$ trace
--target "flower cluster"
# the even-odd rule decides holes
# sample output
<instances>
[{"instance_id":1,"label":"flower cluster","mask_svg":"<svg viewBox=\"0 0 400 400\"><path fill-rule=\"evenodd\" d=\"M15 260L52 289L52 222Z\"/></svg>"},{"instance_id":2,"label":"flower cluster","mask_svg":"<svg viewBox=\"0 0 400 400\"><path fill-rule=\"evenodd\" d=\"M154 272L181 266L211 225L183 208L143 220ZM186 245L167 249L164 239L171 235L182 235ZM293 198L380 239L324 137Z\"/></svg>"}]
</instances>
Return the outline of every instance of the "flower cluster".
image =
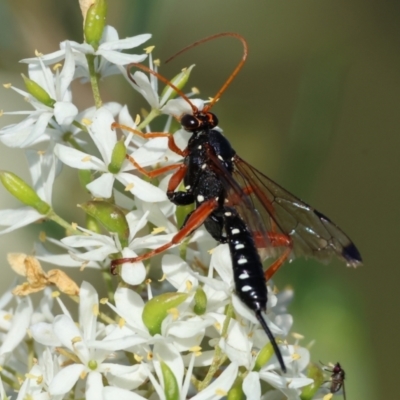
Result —
<instances>
[{"instance_id":1,"label":"flower cluster","mask_svg":"<svg viewBox=\"0 0 400 400\"><path fill-rule=\"evenodd\" d=\"M168 147L168 138L161 135L148 140L141 131L151 132L150 123L157 118L165 118L164 132L170 132L172 119L192 110L168 85L159 96L157 77L137 70L129 80L126 65L148 60L149 70L157 70L149 47L141 51L141 46L152 37L148 33L120 40L114 27L104 25L105 0L97 0L87 11L85 26L85 43L81 44L67 40L53 53L22 60L28 67L28 76L24 78L26 90L7 85L25 98L31 107L29 111L3 112L23 116L21 122L0 129L0 142L6 146L24 148L32 181L28 184L11 172L1 170L0 179L7 190L24 204L20 208L0 211L1 235L42 219L51 220L65 229L65 237L58 238L42 235L35 245L35 255L11 254L8 258L14 270L27 280L20 285L13 285L0 299L0 366L0 398L61 399L219 399L227 396L231 399L311 399L324 381L320 368L309 368L309 350L300 346L297 339L287 340L293 321L286 309L294 294L289 289L277 293L270 284L266 319L279 344L288 372L283 374L269 342L253 314L236 296L228 245L217 246L205 229L200 227L188 240L150 263L123 263L119 271L119 284L115 289L109 267L112 259L133 257L146 249L155 249L169 242L178 230L188 210L179 209L168 200L165 193L171 173L160 179L149 179L141 173L144 167L166 167L180 161L181 157ZM52 198L54 184L64 166L78 169L81 183L91 197L79 206L78 212L86 215L87 226L78 226L63 219L53 207ZM149 111L140 118L133 118L127 107L117 102L101 103L99 80L120 73L149 104ZM107 298L100 299L94 284L84 281L76 284L62 269L42 270L41 261L59 268L94 268L102 276L108 290ZM92 87L95 105L82 111L75 105L71 84L77 80ZM180 90L187 83L191 67L180 72L172 81ZM179 128L174 132L174 141L183 149L186 145L189 133ZM40 302L34 308L30 294L41 292ZM63 295L78 303L77 311L63 301ZM197 107L205 103L200 99L193 99ZM124 53L133 48L138 54Z\"/></svg>"}]
</instances>

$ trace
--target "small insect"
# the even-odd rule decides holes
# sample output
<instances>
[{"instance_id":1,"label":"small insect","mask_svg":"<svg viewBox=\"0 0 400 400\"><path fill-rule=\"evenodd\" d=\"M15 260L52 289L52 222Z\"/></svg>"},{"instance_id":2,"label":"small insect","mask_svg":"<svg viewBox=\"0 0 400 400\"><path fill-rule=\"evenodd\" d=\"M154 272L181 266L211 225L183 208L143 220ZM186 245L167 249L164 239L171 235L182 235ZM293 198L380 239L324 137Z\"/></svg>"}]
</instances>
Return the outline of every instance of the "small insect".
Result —
<instances>
[{"instance_id":1,"label":"small insect","mask_svg":"<svg viewBox=\"0 0 400 400\"><path fill-rule=\"evenodd\" d=\"M184 158L183 163L169 165L149 172L145 170L132 158L128 157L138 170L150 178L155 177L166 172L176 170L169 181L167 196L175 204L181 206L195 203L195 209L186 218L184 224L169 243L137 257L112 260L112 273L119 264L145 260L178 244L203 224L207 230L216 241L228 244L231 256L236 292L241 301L252 310L270 340L282 370L287 371L279 348L261 313L266 311L267 297L266 283L292 254L310 256L324 260L337 256L345 261L347 265L355 267L361 264L361 257L356 247L346 235L325 216L291 194L240 158L217 127L218 119L210 110L242 68L247 57L248 50L245 38L235 33L220 33L196 42L180 51L168 60L201 43L224 36L231 36L241 41L244 49L242 59L211 101L200 111L186 96L167 79L141 64L131 64L127 68L136 67L155 76L176 91L191 106L192 114L186 114L178 118L183 128L191 134L187 147L182 151L176 144L172 134L157 132L144 134L128 127L115 124L114 126L131 131L145 138L167 137L169 148ZM261 256L273 254L278 257L264 273ZM183 180L186 191L175 191ZM128 72L130 80L134 81Z\"/></svg>"},{"instance_id":2,"label":"small insect","mask_svg":"<svg viewBox=\"0 0 400 400\"><path fill-rule=\"evenodd\" d=\"M324 368L324 370L331 373L331 377L330 382L331 382L330 389L330 393L334 394L338 392L343 388L343 396L344 400L346 400L345 387L344 383L345 377L345 372L342 368L340 364L341 363L336 362L331 370L326 368Z\"/></svg>"}]
</instances>

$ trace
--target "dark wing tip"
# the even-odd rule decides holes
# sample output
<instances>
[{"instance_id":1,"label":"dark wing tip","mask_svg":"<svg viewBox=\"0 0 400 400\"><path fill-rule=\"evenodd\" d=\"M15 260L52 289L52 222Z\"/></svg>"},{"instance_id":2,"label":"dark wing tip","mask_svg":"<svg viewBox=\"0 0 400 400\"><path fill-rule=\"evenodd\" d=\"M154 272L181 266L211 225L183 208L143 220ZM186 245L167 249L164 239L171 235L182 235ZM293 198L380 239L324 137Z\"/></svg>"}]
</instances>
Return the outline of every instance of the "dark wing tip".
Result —
<instances>
[{"instance_id":1,"label":"dark wing tip","mask_svg":"<svg viewBox=\"0 0 400 400\"><path fill-rule=\"evenodd\" d=\"M342 255L345 259L348 267L356 267L362 265L362 259L360 254L358 250L355 245L352 242L345 247L344 247L342 251Z\"/></svg>"}]
</instances>

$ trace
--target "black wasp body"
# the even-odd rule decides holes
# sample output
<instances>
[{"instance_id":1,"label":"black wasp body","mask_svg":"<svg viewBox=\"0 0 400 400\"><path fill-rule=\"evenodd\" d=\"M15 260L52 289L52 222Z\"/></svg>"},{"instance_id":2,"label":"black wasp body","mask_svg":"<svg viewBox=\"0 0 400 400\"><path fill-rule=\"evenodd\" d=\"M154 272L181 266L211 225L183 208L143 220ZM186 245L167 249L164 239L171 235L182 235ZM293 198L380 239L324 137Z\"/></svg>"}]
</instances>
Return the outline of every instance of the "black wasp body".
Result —
<instances>
[{"instance_id":1,"label":"black wasp body","mask_svg":"<svg viewBox=\"0 0 400 400\"><path fill-rule=\"evenodd\" d=\"M148 172L131 157L126 156L138 170L150 179L170 171L175 171L171 177L168 185L167 196L175 205L195 204L195 209L187 216L183 225L170 242L136 257L113 259L111 269L114 274L118 265L142 261L162 252L181 242L203 224L215 240L229 245L236 291L239 298L253 311L270 340L282 369L286 371L281 353L262 315L267 303L267 290L266 283L292 255L311 257L326 261L334 257L340 258L349 266L356 267L362 263L360 255L356 247L346 234L328 218L284 189L238 156L228 141L217 128L218 119L210 110L243 66L247 56L247 44L244 38L235 33L221 33L196 42L177 53L171 59L198 44L224 36L231 36L241 41L244 49L242 59L212 100L200 111L182 91L160 74L141 64L131 64L127 67L129 80L136 86L135 81L129 72L131 67L136 67L158 78L180 95L191 106L192 114L186 114L179 118L182 127L192 134L184 151L177 146L172 134L163 132L143 133L123 125L113 124L145 138L167 137L170 150L184 157L183 163L168 165ZM258 252L277 257L265 272ZM186 191L176 190L183 180Z\"/></svg>"},{"instance_id":2,"label":"black wasp body","mask_svg":"<svg viewBox=\"0 0 400 400\"><path fill-rule=\"evenodd\" d=\"M180 121L185 130L192 133L188 143L187 154L184 160L186 171L183 181L187 191L168 191L167 196L176 205L186 205L195 203L196 207L194 211L187 216L184 225L190 220L190 216L203 204L214 202L213 209L204 221L204 226L214 239L221 243L228 243L231 256L235 286L238 297L253 311L270 339L282 369L286 371L282 356L273 336L262 316L261 312L266 311L267 297L267 290L263 267L257 247L251 232L234 207L227 205L229 201L225 183L221 175L221 168L225 174L232 174L234 167L234 158L236 154L229 142L219 130L213 129L218 123L217 117L213 113L199 114L195 116L185 114Z\"/></svg>"}]
</instances>

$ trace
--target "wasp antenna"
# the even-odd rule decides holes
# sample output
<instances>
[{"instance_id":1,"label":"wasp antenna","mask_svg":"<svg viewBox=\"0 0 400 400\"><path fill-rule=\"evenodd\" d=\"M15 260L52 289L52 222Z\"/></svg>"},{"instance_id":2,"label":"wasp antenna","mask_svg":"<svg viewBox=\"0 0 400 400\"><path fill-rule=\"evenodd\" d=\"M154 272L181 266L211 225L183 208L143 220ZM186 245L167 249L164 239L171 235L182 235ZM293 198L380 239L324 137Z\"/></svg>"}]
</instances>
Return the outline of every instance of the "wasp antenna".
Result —
<instances>
[{"instance_id":1,"label":"wasp antenna","mask_svg":"<svg viewBox=\"0 0 400 400\"><path fill-rule=\"evenodd\" d=\"M135 67L151 74L167 85L169 86L179 94L190 106L194 115L198 113L198 109L189 99L184 93L171 82L166 78L160 74L154 71L148 67L142 64L138 63L131 63L127 65L127 73L128 77L133 83L137 85L130 72L130 68Z\"/></svg>"},{"instance_id":2,"label":"wasp antenna","mask_svg":"<svg viewBox=\"0 0 400 400\"><path fill-rule=\"evenodd\" d=\"M286 373L287 371L282 355L273 335L266 323L261 313L261 310L256 310L255 313L256 318L257 318L268 337L274 350L276 356L283 372Z\"/></svg>"},{"instance_id":3,"label":"wasp antenna","mask_svg":"<svg viewBox=\"0 0 400 400\"><path fill-rule=\"evenodd\" d=\"M191 44L192 45L187 46L170 57L166 61L166 63L170 62L174 58L190 49L208 41L221 37L230 36L235 38L241 41L243 45L243 54L242 58L234 70L213 98L210 103L205 106L203 110L205 112L209 111L222 95L242 68L247 58L248 52L248 46L246 40L240 35L236 33L230 32L225 32L217 34L202 39Z\"/></svg>"}]
</instances>

